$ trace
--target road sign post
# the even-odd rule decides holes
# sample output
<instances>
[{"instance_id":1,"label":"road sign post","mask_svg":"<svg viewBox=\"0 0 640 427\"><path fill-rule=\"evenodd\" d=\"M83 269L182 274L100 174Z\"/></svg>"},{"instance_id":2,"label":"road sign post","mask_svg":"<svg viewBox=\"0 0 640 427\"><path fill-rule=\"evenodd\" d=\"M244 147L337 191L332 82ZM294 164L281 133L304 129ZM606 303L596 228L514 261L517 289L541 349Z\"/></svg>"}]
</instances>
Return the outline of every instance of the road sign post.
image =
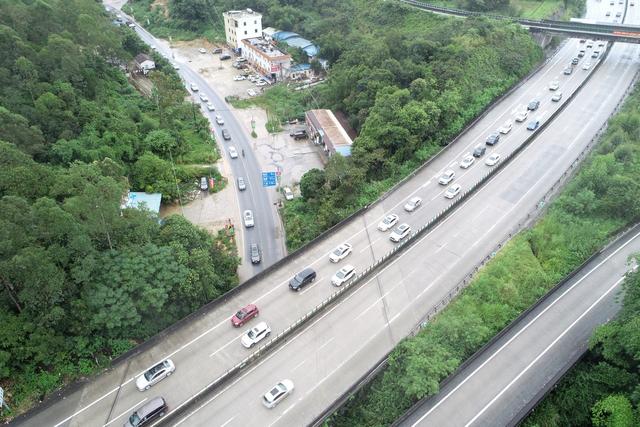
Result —
<instances>
[{"instance_id":1,"label":"road sign post","mask_svg":"<svg viewBox=\"0 0 640 427\"><path fill-rule=\"evenodd\" d=\"M262 172L262 181L263 187L272 187L276 186L277 179L276 176L276 172Z\"/></svg>"}]
</instances>

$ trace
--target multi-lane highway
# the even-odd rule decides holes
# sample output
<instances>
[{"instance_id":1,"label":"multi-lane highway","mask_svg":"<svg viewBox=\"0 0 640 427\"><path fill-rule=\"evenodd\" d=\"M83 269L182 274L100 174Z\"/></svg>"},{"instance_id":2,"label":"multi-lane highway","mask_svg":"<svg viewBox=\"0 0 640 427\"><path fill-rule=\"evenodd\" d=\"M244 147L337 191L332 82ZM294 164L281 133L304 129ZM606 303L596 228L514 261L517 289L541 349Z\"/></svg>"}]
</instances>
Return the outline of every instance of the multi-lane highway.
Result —
<instances>
[{"instance_id":1,"label":"multi-lane highway","mask_svg":"<svg viewBox=\"0 0 640 427\"><path fill-rule=\"evenodd\" d=\"M141 39L170 61L180 67L176 72L180 75L198 108L209 121L211 128L220 149L221 155L226 157L234 174L228 182L237 192L240 214L246 210L252 210L255 226L247 229L243 224L235 224L237 230L242 230L244 237L241 241L243 247L239 247L245 268L251 268L253 275L279 260L285 255L284 241L277 209L274 203L278 198L274 189L262 187L262 170L252 151L251 143L247 137L245 128L237 120L230 110L228 105L198 73L197 70L192 69L188 61L182 59L166 42L157 39L141 26L136 25L134 29ZM248 250L251 243L258 243L262 253L262 262L258 264L251 264ZM205 94L214 105L216 111L209 111L199 99L199 94ZM245 191L237 191L237 177L243 177L247 187ZM229 150L230 145L236 148L239 157L234 159L230 157ZM227 141L222 138L222 129L229 130L232 139ZM224 122L223 127L217 124L215 118L216 114L222 115ZM191 83L195 83L198 88L197 92L190 90ZM213 64L214 59L210 52L205 54L210 56ZM127 15L119 11L124 16L131 20Z\"/></svg>"},{"instance_id":2,"label":"multi-lane highway","mask_svg":"<svg viewBox=\"0 0 640 427\"><path fill-rule=\"evenodd\" d=\"M526 412L529 402L535 402L539 392L546 390L581 356L595 327L607 321L617 313L620 304L616 297L626 272L635 269L635 263L629 263L629 256L640 252L640 227L635 227L621 239L617 241L589 263L574 277L556 290L547 298L444 386L439 394L421 404L414 412L398 425L405 426L492 426L515 425Z\"/></svg>"},{"instance_id":3,"label":"multi-lane highway","mask_svg":"<svg viewBox=\"0 0 640 427\"><path fill-rule=\"evenodd\" d=\"M462 279L476 262L490 252L529 212L585 146L616 105L635 74L637 53L634 46L617 46L573 102L523 153L466 202L450 217L354 292L254 367L213 395L211 399L184 421L184 425L232 425L257 424L303 425L309 422L410 331L428 309ZM252 301L261 308L260 321L266 321L275 333L287 327L334 291L329 279L339 267L349 262L361 271L393 247L386 234L377 230L376 225L386 214L395 213L413 228L420 227L451 202L443 196L448 186L438 185L437 178L448 168L457 172L453 182L467 189L489 170L484 161L491 153L509 154L530 134L525 123L518 123L467 170L458 167L462 158L535 98L541 101L539 109L528 116L545 121L594 69L582 70L579 64L570 76L562 73L581 45L571 39L541 71L500 103L442 155L382 201L322 241L314 244L249 288L232 297L212 312L169 332L139 354L118 365L42 411L22 420L23 425L108 425L121 423L132 410L157 395L165 396L170 407L177 406L249 353L239 342L244 331L259 321L254 320L240 330L232 328L228 318L240 307ZM178 365L175 374L146 392L137 392L132 381L145 367L168 356ZM291 378L296 386L294 394L273 410L265 409L260 402L261 395L280 379ZM299 293L291 292L286 284L293 274L309 265L317 271L317 280ZM330 263L327 255L341 242L352 243L354 252L338 265ZM409 197L420 196L424 205L410 214L402 208ZM557 80L564 100L552 103L548 83ZM187 80L204 87L197 75L184 74Z\"/></svg>"}]
</instances>

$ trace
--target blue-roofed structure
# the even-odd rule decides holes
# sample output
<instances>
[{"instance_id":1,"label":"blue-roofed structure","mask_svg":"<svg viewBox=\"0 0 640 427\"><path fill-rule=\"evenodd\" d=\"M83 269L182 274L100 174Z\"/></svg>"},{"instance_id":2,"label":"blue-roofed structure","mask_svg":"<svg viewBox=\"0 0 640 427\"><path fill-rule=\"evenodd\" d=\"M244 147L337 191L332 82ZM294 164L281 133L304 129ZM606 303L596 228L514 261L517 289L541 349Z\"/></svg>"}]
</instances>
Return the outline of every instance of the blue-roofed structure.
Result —
<instances>
[{"instance_id":1,"label":"blue-roofed structure","mask_svg":"<svg viewBox=\"0 0 640 427\"><path fill-rule=\"evenodd\" d=\"M310 57L315 57L319 52L319 48L314 44L310 41L302 37L298 34L293 32L285 31L281 31L273 33L272 38L277 41L288 45L294 47L300 48Z\"/></svg>"},{"instance_id":2,"label":"blue-roofed structure","mask_svg":"<svg viewBox=\"0 0 640 427\"><path fill-rule=\"evenodd\" d=\"M131 192L129 193L125 205L121 208L145 209L155 213L159 215L162 193Z\"/></svg>"}]
</instances>

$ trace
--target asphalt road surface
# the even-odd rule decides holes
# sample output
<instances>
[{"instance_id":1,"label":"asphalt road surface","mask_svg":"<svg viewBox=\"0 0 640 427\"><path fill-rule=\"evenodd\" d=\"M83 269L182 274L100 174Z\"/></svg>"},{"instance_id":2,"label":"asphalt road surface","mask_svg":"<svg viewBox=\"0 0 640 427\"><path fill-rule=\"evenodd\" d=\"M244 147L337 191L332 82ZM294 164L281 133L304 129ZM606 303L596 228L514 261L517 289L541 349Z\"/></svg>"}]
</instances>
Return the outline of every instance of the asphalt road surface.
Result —
<instances>
[{"instance_id":1,"label":"asphalt road surface","mask_svg":"<svg viewBox=\"0 0 640 427\"><path fill-rule=\"evenodd\" d=\"M529 213L606 120L629 85L637 68L638 46L615 46L610 55L575 99L548 128L541 132L535 142L447 219L403 255L271 355L215 395L213 399L184 421L184 425L305 425L313 419L411 330L433 304L441 299ZM232 328L228 319L240 307L252 301L261 308L260 320L267 321L274 333L280 332L335 291L329 279L342 264L351 263L360 271L394 247L387 234L376 230L377 223L388 213L399 213L401 221L418 228L451 202L443 197L446 188L435 181L445 169L456 170L454 182L468 188L489 170L483 161L494 151L506 156L528 136L525 124L514 124L514 128L469 169L459 168L460 159L535 97L541 101L539 110L529 115L545 121L560 104L550 102L549 81L558 80L565 100L593 69L577 69L568 77L561 73L578 49L578 42L571 39L546 67L498 105L443 154L388 197L326 239L309 248L211 312L168 333L136 355L23 421L22 425L119 425L133 409L159 394L166 398L170 407L175 407L250 353L239 342L243 332L258 321L254 320L240 330ZM178 366L175 375L142 394L135 389L133 379L149 365L170 356ZM260 396L282 378L291 378L297 386L292 396L271 411L261 405ZM297 294L286 287L291 276L308 265L318 272L317 281ZM334 247L346 240L354 246L353 253L338 265L329 262L328 255ZM423 206L410 214L401 208L409 197L417 195L423 198ZM197 76L187 76L203 87Z\"/></svg>"},{"instance_id":2,"label":"asphalt road surface","mask_svg":"<svg viewBox=\"0 0 640 427\"><path fill-rule=\"evenodd\" d=\"M631 232L611 246L582 269L580 273L559 288L503 336L492 345L441 389L439 394L421 404L419 408L399 425L404 426L494 426L513 425L519 421L521 410L526 411L528 403L535 401L537 393L550 387L561 374L586 351L589 339L594 329L599 325L606 322L616 314L620 305L616 297L625 274L635 267L635 263L629 263L629 256L640 251L640 227L635 227Z\"/></svg>"}]
</instances>

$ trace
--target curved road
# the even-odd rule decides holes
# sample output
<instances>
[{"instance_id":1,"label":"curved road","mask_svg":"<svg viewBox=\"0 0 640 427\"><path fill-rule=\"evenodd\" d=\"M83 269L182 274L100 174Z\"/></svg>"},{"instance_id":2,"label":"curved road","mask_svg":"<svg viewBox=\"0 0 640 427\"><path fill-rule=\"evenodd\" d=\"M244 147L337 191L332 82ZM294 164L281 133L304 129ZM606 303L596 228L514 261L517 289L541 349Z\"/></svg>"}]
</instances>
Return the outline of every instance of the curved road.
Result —
<instances>
[{"instance_id":1,"label":"curved road","mask_svg":"<svg viewBox=\"0 0 640 427\"><path fill-rule=\"evenodd\" d=\"M409 332L429 308L466 276L469 268L485 256L522 221L585 146L611 113L636 72L636 47L617 46L577 97L523 153L466 202L450 217L357 290L217 394L185 421L184 425L306 425ZM130 411L156 395L163 395L174 408L250 353L238 343L245 329L232 329L228 317L239 307L252 301L261 307L261 317L277 334L333 293L329 278L341 266L330 263L326 255L341 242L349 241L355 250L342 264L351 263L359 270L373 263L393 247L386 234L376 230L376 225L385 214L394 212L414 228L424 224L450 202L442 196L447 187L436 184L437 177L449 167L457 172L454 182L468 188L489 170L482 160L495 151L506 156L530 134L520 123L481 159L468 169L459 168L461 157L534 98L541 100L540 110L530 115L545 121L558 106L547 87L550 81L558 79L565 101L592 70L577 69L567 77L561 72L578 50L578 41L572 40L540 71L498 105L444 153L382 201L322 241L311 246L211 312L164 334L144 347L138 353L49 406L22 420L24 425L83 425L108 425L121 423ZM132 379L145 368L164 357L172 357L177 366L176 374L145 393L136 392ZM273 411L261 406L259 397L278 380L290 377L296 385L296 392ZM290 292L286 284L293 274L309 264L319 273L316 282L299 293ZM402 205L414 194L423 198L424 205L413 213L403 212Z\"/></svg>"}]
</instances>

